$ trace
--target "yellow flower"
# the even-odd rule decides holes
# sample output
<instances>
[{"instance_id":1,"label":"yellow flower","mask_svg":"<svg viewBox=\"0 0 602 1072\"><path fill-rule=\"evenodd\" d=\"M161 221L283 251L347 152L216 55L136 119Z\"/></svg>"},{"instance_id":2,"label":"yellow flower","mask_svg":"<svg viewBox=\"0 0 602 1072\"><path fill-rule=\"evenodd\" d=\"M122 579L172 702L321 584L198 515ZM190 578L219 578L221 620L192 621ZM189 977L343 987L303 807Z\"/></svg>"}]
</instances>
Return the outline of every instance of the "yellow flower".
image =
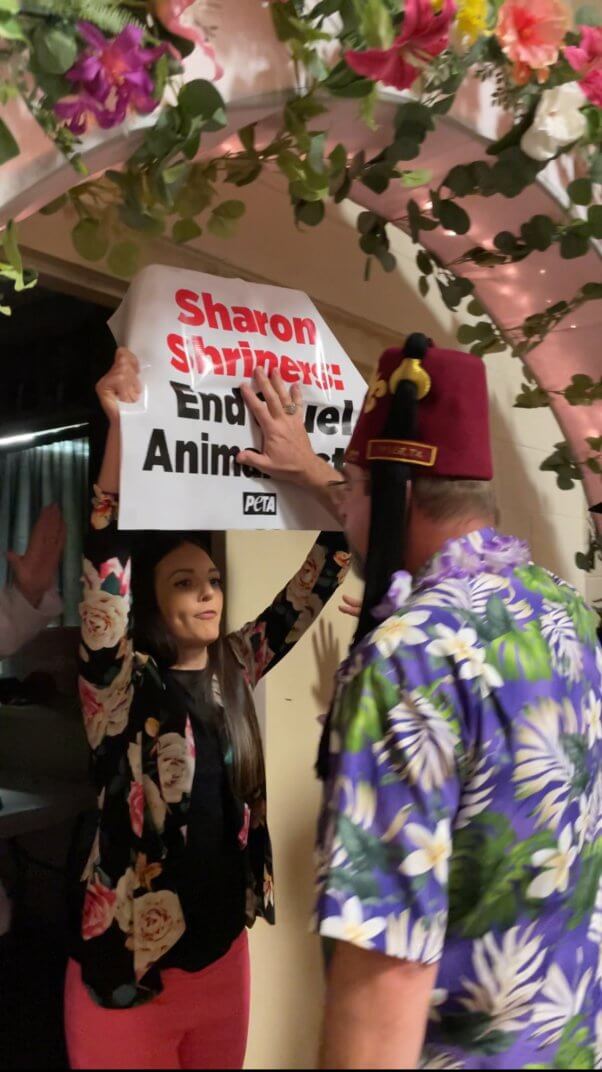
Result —
<instances>
[{"instance_id":1,"label":"yellow flower","mask_svg":"<svg viewBox=\"0 0 602 1072\"><path fill-rule=\"evenodd\" d=\"M456 22L456 26L463 39L471 44L487 31L488 15L488 0L458 0L458 8Z\"/></svg>"}]
</instances>

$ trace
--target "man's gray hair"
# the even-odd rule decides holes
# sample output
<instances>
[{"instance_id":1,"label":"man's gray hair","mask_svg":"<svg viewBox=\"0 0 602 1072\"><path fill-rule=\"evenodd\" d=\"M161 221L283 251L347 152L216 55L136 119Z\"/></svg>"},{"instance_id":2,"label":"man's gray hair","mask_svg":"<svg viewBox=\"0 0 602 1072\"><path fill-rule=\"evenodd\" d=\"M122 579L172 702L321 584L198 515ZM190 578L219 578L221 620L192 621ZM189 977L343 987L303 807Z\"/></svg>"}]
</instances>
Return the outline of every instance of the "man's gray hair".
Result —
<instances>
[{"instance_id":1,"label":"man's gray hair","mask_svg":"<svg viewBox=\"0 0 602 1072\"><path fill-rule=\"evenodd\" d=\"M422 513L434 521L447 521L456 518L469 518L478 517L491 520L495 525L498 521L499 514L491 481L464 480L424 477L419 477L413 482L412 489L413 498Z\"/></svg>"}]
</instances>

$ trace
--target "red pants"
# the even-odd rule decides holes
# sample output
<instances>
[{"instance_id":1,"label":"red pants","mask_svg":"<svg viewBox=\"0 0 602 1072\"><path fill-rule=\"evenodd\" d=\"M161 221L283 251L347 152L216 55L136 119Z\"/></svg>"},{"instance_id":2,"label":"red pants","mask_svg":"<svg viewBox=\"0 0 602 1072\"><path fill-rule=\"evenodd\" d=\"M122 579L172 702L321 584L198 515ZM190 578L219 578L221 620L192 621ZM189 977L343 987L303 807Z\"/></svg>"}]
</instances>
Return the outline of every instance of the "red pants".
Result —
<instances>
[{"instance_id":1,"label":"red pants","mask_svg":"<svg viewBox=\"0 0 602 1072\"><path fill-rule=\"evenodd\" d=\"M176 969L168 969L162 973L164 991L145 1005L123 1010L105 1009L95 1004L82 983L80 965L70 960L67 971L65 994L65 1027L71 1069L242 1069L247 1041L250 994L250 975L247 933L245 929L224 957L200 972L190 973Z\"/></svg>"}]
</instances>

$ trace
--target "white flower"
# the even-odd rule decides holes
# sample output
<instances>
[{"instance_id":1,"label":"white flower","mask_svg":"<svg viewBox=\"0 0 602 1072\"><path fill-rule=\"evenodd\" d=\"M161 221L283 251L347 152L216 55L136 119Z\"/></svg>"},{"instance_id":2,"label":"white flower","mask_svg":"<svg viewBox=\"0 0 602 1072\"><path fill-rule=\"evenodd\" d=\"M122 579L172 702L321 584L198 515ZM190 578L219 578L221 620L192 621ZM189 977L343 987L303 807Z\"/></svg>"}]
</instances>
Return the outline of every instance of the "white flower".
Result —
<instances>
[{"instance_id":1,"label":"white flower","mask_svg":"<svg viewBox=\"0 0 602 1072\"><path fill-rule=\"evenodd\" d=\"M594 692L590 691L584 703L584 718L587 729L589 746L592 750L596 743L602 739L602 698L596 696Z\"/></svg>"},{"instance_id":2,"label":"white flower","mask_svg":"<svg viewBox=\"0 0 602 1072\"><path fill-rule=\"evenodd\" d=\"M158 772L163 798L167 803L177 803L181 801L184 794L190 793L192 786L194 771L194 758L190 755L186 738L177 733L171 732L159 737L157 743L157 760Z\"/></svg>"},{"instance_id":3,"label":"white flower","mask_svg":"<svg viewBox=\"0 0 602 1072\"><path fill-rule=\"evenodd\" d=\"M534 1032L535 1037L546 1036L546 1045L554 1045L558 1043L567 1024L580 1013L588 991L593 972L591 968L586 971L577 985L570 985L559 964L551 964L541 991L544 1001L539 1001L534 1007L531 1024L540 1026Z\"/></svg>"},{"instance_id":4,"label":"white flower","mask_svg":"<svg viewBox=\"0 0 602 1072\"><path fill-rule=\"evenodd\" d=\"M416 610L409 611L398 617L392 617L379 626L372 636L372 641L376 646L383 657L388 658L395 652L400 645L415 646L428 641L428 635L418 627L424 624L429 618L431 614L427 611Z\"/></svg>"},{"instance_id":5,"label":"white flower","mask_svg":"<svg viewBox=\"0 0 602 1072\"><path fill-rule=\"evenodd\" d=\"M132 941L134 952L134 967L137 980L141 979L151 965L161 958L179 939L185 931L185 924L179 899L173 891L163 890L156 892L150 892L133 899L133 934Z\"/></svg>"},{"instance_id":6,"label":"white flower","mask_svg":"<svg viewBox=\"0 0 602 1072\"><path fill-rule=\"evenodd\" d=\"M539 850L531 858L532 865L540 870L540 874L533 881L528 888L527 895L534 899L544 899L551 896L554 892L565 893L569 885L571 868L578 854L578 849L573 840L573 832L571 827L569 823L561 832L556 849Z\"/></svg>"},{"instance_id":7,"label":"white flower","mask_svg":"<svg viewBox=\"0 0 602 1072\"><path fill-rule=\"evenodd\" d=\"M133 659L132 651L128 648L119 671L110 684L104 687L97 686L80 676L78 684L85 730L91 749L97 749L105 736L117 736L125 730L133 697L132 675Z\"/></svg>"},{"instance_id":8,"label":"white flower","mask_svg":"<svg viewBox=\"0 0 602 1072\"><path fill-rule=\"evenodd\" d=\"M436 879L442 886L447 884L449 868L449 861L452 849L449 820L445 819L439 822L434 833L414 823L406 825L406 833L419 848L410 854L403 862L400 869L404 873L413 877L433 872Z\"/></svg>"},{"instance_id":9,"label":"white flower","mask_svg":"<svg viewBox=\"0 0 602 1072\"><path fill-rule=\"evenodd\" d=\"M427 652L432 655L445 658L452 658L455 662L460 664L459 675L462 679L473 680L477 678L481 694L484 698L489 694L492 688L499 687L503 684L502 678L496 669L486 662L486 652L479 644L475 630L469 627L464 627L456 631L450 627L439 624L434 628L439 637L428 645Z\"/></svg>"},{"instance_id":10,"label":"white flower","mask_svg":"<svg viewBox=\"0 0 602 1072\"><path fill-rule=\"evenodd\" d=\"M472 658L477 644L477 635L474 629L469 627L463 627L456 631L448 626L439 624L434 627L439 639L432 640L427 649L428 654L438 657L451 658L457 663Z\"/></svg>"},{"instance_id":11,"label":"white flower","mask_svg":"<svg viewBox=\"0 0 602 1072\"><path fill-rule=\"evenodd\" d=\"M468 1011L485 1015L487 1019L480 1033L480 1038L499 1030L510 1033L520 1031L525 1027L524 1021L531 1011L533 999L540 989L541 983L539 972L547 952L541 949L542 937L533 935L535 923L522 932L518 926L506 931L499 947L494 933L474 941L472 959L476 982L462 977L462 988L471 996L460 1000Z\"/></svg>"},{"instance_id":12,"label":"white flower","mask_svg":"<svg viewBox=\"0 0 602 1072\"><path fill-rule=\"evenodd\" d=\"M496 769L488 767L488 761L487 756L481 756L475 751L469 756L464 778L464 782L458 810L454 824L454 829L459 830L468 826L472 819L479 815L488 808L495 792L496 784L494 777Z\"/></svg>"},{"instance_id":13,"label":"white flower","mask_svg":"<svg viewBox=\"0 0 602 1072\"><path fill-rule=\"evenodd\" d=\"M320 934L325 937L333 938L366 948L374 948L373 940L386 929L386 920L380 916L364 920L363 915L362 904L358 897L350 897L342 906L340 915L325 918L320 925Z\"/></svg>"},{"instance_id":14,"label":"white flower","mask_svg":"<svg viewBox=\"0 0 602 1072\"><path fill-rule=\"evenodd\" d=\"M581 138L587 130L587 121L580 109L586 102L585 96L577 82L573 81L543 92L538 104L532 124L523 136L520 143L523 152L533 159L542 162L551 159L559 150Z\"/></svg>"},{"instance_id":15,"label":"white flower","mask_svg":"<svg viewBox=\"0 0 602 1072\"><path fill-rule=\"evenodd\" d=\"M376 813L377 799L376 791L370 782L362 781L354 783L347 777L338 777L334 792L341 790L344 799L339 803L339 810L356 826L369 830L373 825Z\"/></svg>"},{"instance_id":16,"label":"white flower","mask_svg":"<svg viewBox=\"0 0 602 1072\"><path fill-rule=\"evenodd\" d=\"M517 748L516 753L516 764L513 779L517 787L516 792L518 800L540 795L535 811L537 825L557 830L561 822L571 794L575 771L574 763L564 749L563 738L565 734L574 734L578 732L578 723L574 709L568 700L562 705L551 699L545 699L525 708L522 721L518 725L516 731Z\"/></svg>"},{"instance_id":17,"label":"white flower","mask_svg":"<svg viewBox=\"0 0 602 1072\"><path fill-rule=\"evenodd\" d=\"M572 682L578 681L583 669L583 659L582 646L577 636L574 623L564 606L559 606L544 600L545 613L541 616L540 623L542 635L549 645L552 658L553 665L557 672Z\"/></svg>"},{"instance_id":18,"label":"white flower","mask_svg":"<svg viewBox=\"0 0 602 1072\"><path fill-rule=\"evenodd\" d=\"M442 953L446 930L447 918L446 913L439 913L429 920L422 919L412 920L411 910L407 909L400 916L388 915L386 923L385 948L387 955L408 961L432 964L440 960ZM447 993L439 991L434 993Z\"/></svg>"},{"instance_id":19,"label":"white flower","mask_svg":"<svg viewBox=\"0 0 602 1072\"><path fill-rule=\"evenodd\" d=\"M89 590L80 605L81 630L83 642L90 650L95 651L112 648L118 645L127 630L129 606L129 596L116 595L100 590Z\"/></svg>"},{"instance_id":20,"label":"white flower","mask_svg":"<svg viewBox=\"0 0 602 1072\"><path fill-rule=\"evenodd\" d=\"M455 748L458 742L457 735L428 699L417 690L403 694L402 701L391 710L390 718L397 748L404 758L404 773L412 784L420 784L426 792L440 788L450 776L455 766Z\"/></svg>"}]
</instances>

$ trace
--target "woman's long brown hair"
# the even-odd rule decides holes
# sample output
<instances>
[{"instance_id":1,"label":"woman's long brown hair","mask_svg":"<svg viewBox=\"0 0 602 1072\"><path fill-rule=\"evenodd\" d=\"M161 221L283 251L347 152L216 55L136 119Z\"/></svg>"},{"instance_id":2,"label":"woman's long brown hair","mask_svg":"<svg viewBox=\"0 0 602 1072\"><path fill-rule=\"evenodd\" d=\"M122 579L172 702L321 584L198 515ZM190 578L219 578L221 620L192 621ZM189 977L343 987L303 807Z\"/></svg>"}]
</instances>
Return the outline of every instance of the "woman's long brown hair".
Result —
<instances>
[{"instance_id":1,"label":"woman's long brown hair","mask_svg":"<svg viewBox=\"0 0 602 1072\"><path fill-rule=\"evenodd\" d=\"M217 679L222 699L224 727L227 739L232 752L232 762L228 767L233 791L242 800L250 803L263 791L265 783L265 770L261 735L254 706L245 683L243 671L226 637L222 633L208 648L208 672L205 676L207 705L214 706L211 685L213 678ZM132 565L132 577L134 644L136 650L152 656L162 672L176 664L178 654L176 643L166 626L157 603L155 587L155 568L168 553L189 542L202 549L211 557L210 544L207 535L198 533L171 532L163 533L145 534L144 543L135 548Z\"/></svg>"}]
</instances>

